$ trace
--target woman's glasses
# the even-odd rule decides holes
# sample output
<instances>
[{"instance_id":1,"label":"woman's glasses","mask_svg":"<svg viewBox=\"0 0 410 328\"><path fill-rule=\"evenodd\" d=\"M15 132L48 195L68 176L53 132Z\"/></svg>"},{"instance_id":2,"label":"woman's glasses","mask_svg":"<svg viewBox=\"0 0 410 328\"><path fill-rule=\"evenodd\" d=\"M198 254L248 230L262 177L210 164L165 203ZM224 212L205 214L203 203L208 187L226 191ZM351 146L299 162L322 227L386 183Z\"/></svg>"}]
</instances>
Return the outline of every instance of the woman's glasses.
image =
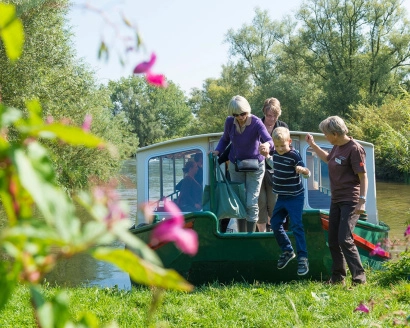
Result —
<instances>
[{"instance_id":1,"label":"woman's glasses","mask_svg":"<svg viewBox=\"0 0 410 328\"><path fill-rule=\"evenodd\" d=\"M234 117L242 116L242 117L246 115L247 113L248 112L243 112L239 114L232 114L233 118Z\"/></svg>"}]
</instances>

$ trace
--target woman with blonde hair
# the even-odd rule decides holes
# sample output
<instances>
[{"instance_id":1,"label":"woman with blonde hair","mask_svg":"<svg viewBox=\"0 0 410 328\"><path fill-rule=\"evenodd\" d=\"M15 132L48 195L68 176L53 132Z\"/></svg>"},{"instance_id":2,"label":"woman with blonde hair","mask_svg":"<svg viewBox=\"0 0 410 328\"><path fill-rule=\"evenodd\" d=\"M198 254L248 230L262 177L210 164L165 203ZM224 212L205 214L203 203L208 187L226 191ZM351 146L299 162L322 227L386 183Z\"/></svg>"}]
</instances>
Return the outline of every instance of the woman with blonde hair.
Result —
<instances>
[{"instance_id":1,"label":"woman with blonde hair","mask_svg":"<svg viewBox=\"0 0 410 328\"><path fill-rule=\"evenodd\" d=\"M277 198L277 194L273 193L272 184L272 180L273 168L270 167L269 164L265 163L265 172L258 200L259 214L257 225L259 232L266 232L270 227L270 221ZM288 125L284 122L277 119L281 116L281 106L278 99L272 97L265 100L262 110L264 116L262 120L269 134L272 136L273 130L278 127L284 127L288 128ZM273 154L273 148L270 153Z\"/></svg>"}]
</instances>

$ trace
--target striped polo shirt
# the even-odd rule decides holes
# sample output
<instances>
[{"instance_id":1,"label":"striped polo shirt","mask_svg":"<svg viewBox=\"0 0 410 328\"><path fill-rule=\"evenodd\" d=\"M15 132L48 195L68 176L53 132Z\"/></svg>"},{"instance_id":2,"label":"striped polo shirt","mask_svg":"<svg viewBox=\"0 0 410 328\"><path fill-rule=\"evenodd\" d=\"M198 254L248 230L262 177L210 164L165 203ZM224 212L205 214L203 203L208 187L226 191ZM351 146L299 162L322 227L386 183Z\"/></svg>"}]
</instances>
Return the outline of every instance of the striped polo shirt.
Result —
<instances>
[{"instance_id":1,"label":"striped polo shirt","mask_svg":"<svg viewBox=\"0 0 410 328\"><path fill-rule=\"evenodd\" d=\"M301 175L296 172L296 166L300 166L305 167L302 159L298 151L292 148L291 150L283 155L279 155L275 150L273 156L267 160L269 165L274 168L273 179L273 192L279 195L288 196L296 196L301 194L305 191L302 182Z\"/></svg>"}]
</instances>

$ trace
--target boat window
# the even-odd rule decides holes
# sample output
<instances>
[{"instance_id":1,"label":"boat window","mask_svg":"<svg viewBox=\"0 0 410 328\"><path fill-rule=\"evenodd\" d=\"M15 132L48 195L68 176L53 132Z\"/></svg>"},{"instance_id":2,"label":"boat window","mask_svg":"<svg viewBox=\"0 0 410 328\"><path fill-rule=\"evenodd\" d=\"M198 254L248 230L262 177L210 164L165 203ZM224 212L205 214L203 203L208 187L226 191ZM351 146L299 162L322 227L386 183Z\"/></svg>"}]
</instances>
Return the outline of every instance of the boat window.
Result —
<instances>
[{"instance_id":1,"label":"boat window","mask_svg":"<svg viewBox=\"0 0 410 328\"><path fill-rule=\"evenodd\" d=\"M306 151L306 163L305 163L311 172L311 177L307 179L308 187L308 203L309 207L316 209L330 209L330 200L331 196L330 187L330 183L328 173L328 165L320 159L310 146ZM321 148L328 152L331 152L332 147L327 145L328 146L321 146Z\"/></svg>"},{"instance_id":2,"label":"boat window","mask_svg":"<svg viewBox=\"0 0 410 328\"><path fill-rule=\"evenodd\" d=\"M187 204L194 201L199 204L202 205L203 179L203 175L202 162L204 157L203 153L200 149L194 148L150 158L148 164L148 199L151 204L154 204L154 211L163 211L163 200L165 199L175 202L179 207L183 206L187 209ZM195 189L191 192L186 192L192 188ZM195 210L201 210L200 207ZM195 176L192 171L196 172Z\"/></svg>"},{"instance_id":3,"label":"boat window","mask_svg":"<svg viewBox=\"0 0 410 328\"><path fill-rule=\"evenodd\" d=\"M293 136L293 134L291 137L292 141L292 147L299 152L300 152L300 143L299 136Z\"/></svg>"}]
</instances>

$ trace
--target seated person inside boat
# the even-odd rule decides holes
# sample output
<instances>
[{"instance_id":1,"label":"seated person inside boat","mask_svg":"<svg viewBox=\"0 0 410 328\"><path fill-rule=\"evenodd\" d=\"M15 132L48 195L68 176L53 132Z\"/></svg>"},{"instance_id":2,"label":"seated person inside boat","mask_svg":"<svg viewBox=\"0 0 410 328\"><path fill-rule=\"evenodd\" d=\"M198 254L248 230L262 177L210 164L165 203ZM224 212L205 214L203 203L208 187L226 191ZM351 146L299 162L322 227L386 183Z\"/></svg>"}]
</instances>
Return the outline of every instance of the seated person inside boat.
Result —
<instances>
[{"instance_id":1,"label":"seated person inside boat","mask_svg":"<svg viewBox=\"0 0 410 328\"><path fill-rule=\"evenodd\" d=\"M178 198L176 202L182 212L186 212L199 211L202 209L202 195L203 193L202 186L199 182L195 180L195 176L198 171L198 166L196 162L190 160L184 165L183 171L185 175L183 179L177 184L176 189L179 190L179 194Z\"/></svg>"}]
</instances>

